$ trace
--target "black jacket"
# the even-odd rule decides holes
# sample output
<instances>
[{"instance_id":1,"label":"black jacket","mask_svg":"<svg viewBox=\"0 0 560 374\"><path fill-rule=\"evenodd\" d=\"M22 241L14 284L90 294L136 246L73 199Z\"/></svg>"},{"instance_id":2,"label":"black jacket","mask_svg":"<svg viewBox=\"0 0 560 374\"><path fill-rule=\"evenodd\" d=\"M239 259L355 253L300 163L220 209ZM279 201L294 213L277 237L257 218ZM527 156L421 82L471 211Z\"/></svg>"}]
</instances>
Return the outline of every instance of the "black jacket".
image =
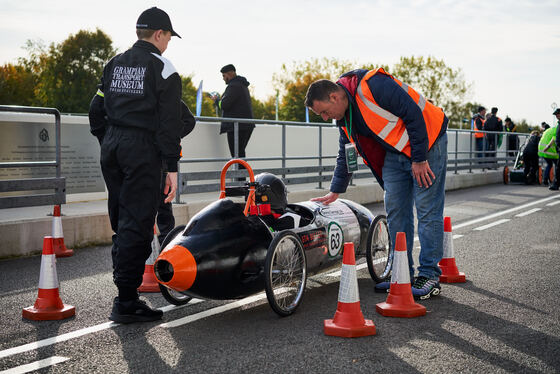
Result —
<instances>
[{"instance_id":1,"label":"black jacket","mask_svg":"<svg viewBox=\"0 0 560 374\"><path fill-rule=\"evenodd\" d=\"M222 111L222 117L229 118L237 118L252 119L253 117L252 106L250 94L248 89L249 83L245 77L240 76L236 76L227 84L227 88L223 94L221 100L218 105ZM222 122L220 132L221 133L234 131L234 126L232 122ZM240 129L250 129L255 127L255 124L239 123Z\"/></svg>"},{"instance_id":2,"label":"black jacket","mask_svg":"<svg viewBox=\"0 0 560 374\"><path fill-rule=\"evenodd\" d=\"M495 115L491 115L491 117L487 119L484 125L484 130L489 131L503 131L503 124L501 119Z\"/></svg>"},{"instance_id":3,"label":"black jacket","mask_svg":"<svg viewBox=\"0 0 560 374\"><path fill-rule=\"evenodd\" d=\"M131 49L112 58L105 67L97 95L104 99L100 101L94 97L90 106L90 124L92 133L102 140L107 125L112 126L137 127L154 133L156 145L163 160L167 165L167 170L171 172L177 171L177 162L180 156L180 140L183 129L181 102L181 79L172 64L166 59L162 57L160 52L153 44L139 39Z\"/></svg>"}]
</instances>

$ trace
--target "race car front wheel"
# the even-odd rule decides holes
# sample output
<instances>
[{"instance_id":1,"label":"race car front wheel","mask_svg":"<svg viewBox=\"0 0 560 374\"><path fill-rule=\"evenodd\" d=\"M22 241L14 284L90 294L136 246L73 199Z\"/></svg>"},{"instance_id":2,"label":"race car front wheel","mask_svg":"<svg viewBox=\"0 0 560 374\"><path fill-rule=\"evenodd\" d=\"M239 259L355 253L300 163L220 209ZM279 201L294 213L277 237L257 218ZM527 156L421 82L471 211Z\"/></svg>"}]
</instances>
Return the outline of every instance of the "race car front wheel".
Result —
<instances>
[{"instance_id":1,"label":"race car front wheel","mask_svg":"<svg viewBox=\"0 0 560 374\"><path fill-rule=\"evenodd\" d=\"M375 282L383 282L390 276L393 259L393 252L391 248L390 238L388 229L386 216L382 215L378 215L372 222L368 231L366 251L366 259L368 268L370 275Z\"/></svg>"},{"instance_id":2,"label":"race car front wheel","mask_svg":"<svg viewBox=\"0 0 560 374\"><path fill-rule=\"evenodd\" d=\"M174 305L183 305L189 303L192 297L177 291L173 290L164 285L163 286L160 282L159 287L161 292L166 301ZM161 245L161 251L181 232L185 229L185 225L181 225L174 228L166 237Z\"/></svg>"},{"instance_id":3,"label":"race car front wheel","mask_svg":"<svg viewBox=\"0 0 560 374\"><path fill-rule=\"evenodd\" d=\"M290 315L296 310L302 299L306 283L306 259L302 243L298 236L294 233L290 231L283 231L274 237L268 249L265 264L265 286L267 298L272 309L279 315L283 317Z\"/></svg>"}]
</instances>

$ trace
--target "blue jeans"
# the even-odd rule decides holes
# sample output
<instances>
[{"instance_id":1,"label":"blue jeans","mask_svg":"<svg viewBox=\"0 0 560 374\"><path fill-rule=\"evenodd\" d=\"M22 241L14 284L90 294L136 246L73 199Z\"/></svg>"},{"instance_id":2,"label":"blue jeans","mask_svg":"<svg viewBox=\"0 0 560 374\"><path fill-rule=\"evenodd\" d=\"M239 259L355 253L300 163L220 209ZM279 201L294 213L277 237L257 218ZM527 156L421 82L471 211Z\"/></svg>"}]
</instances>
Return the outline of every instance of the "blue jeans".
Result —
<instances>
[{"instance_id":1,"label":"blue jeans","mask_svg":"<svg viewBox=\"0 0 560 374\"><path fill-rule=\"evenodd\" d=\"M443 255L443 213L445 193L445 182L447 162L447 134L443 134L433 145L426 157L435 179L429 188L419 187L411 172L411 160L403 154L387 152L385 158L382 174L385 187L384 201L387 214L388 227L392 246L394 245L397 232L404 232L406 236L408 258L411 280L414 276L414 266L412 253L414 238L414 223L413 206L416 206L418 225L418 233L421 249L419 258L418 275L433 279L437 279L441 273L438 264Z\"/></svg>"}]
</instances>

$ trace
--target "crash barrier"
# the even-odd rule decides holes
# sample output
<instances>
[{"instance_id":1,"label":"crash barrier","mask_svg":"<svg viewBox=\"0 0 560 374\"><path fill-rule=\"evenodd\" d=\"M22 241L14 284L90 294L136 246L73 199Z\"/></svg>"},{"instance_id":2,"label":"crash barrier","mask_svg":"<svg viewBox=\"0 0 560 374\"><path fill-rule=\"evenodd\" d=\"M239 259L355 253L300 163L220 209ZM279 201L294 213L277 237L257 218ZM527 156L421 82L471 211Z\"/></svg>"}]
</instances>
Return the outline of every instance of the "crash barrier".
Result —
<instances>
[{"instance_id":1,"label":"crash barrier","mask_svg":"<svg viewBox=\"0 0 560 374\"><path fill-rule=\"evenodd\" d=\"M466 282L466 277L463 272L459 272L454 255L453 238L451 221L451 217L446 216L444 219L443 256L438 265L442 272L439 278L440 282L447 283L461 283Z\"/></svg>"},{"instance_id":2,"label":"crash barrier","mask_svg":"<svg viewBox=\"0 0 560 374\"><path fill-rule=\"evenodd\" d=\"M157 228L154 224L154 236L151 245L152 250L150 255L148 259L146 260L142 283L138 289L139 292L153 293L154 292L160 292L160 288L155 275L154 268L154 263L159 255L161 251L160 245L157 233Z\"/></svg>"},{"instance_id":3,"label":"crash barrier","mask_svg":"<svg viewBox=\"0 0 560 374\"><path fill-rule=\"evenodd\" d=\"M234 122L235 155L238 155L238 139L239 123L253 123L257 126L248 145L267 139L260 153L265 155L270 148L275 150L271 157L247 157L243 159L256 164L255 173L268 172L282 177L286 185L314 184L319 188L324 188L324 183L331 181L338 150L338 130L330 123L315 123L207 117L197 117L197 121L203 123ZM478 169L497 169L515 162L517 151L506 150L506 137L512 133L483 132L489 134L493 133L503 137L502 147L493 151L486 150L476 151L473 130L448 129L448 171L456 174L460 171L472 171ZM220 167L231 158L209 158L185 157L180 160L181 167L178 174L179 189L175 202L180 203L180 194L187 194L219 191ZM354 172L351 183L356 179L371 178L371 173L366 165L360 163L358 171ZM228 172L228 177L237 178L247 176L246 170L239 169ZM269 135L256 138L257 134L269 130L274 127L280 128L281 134L277 131ZM297 130L306 131L300 138L287 134L288 129L292 132ZM519 144L523 144L523 138L530 134L516 134L520 139Z\"/></svg>"},{"instance_id":4,"label":"crash barrier","mask_svg":"<svg viewBox=\"0 0 560 374\"><path fill-rule=\"evenodd\" d=\"M52 234L53 240L53 246L56 257L68 257L74 254L73 250L67 248L64 242L64 238L62 222L61 215L61 205L55 205L53 212Z\"/></svg>"},{"instance_id":5,"label":"crash barrier","mask_svg":"<svg viewBox=\"0 0 560 374\"><path fill-rule=\"evenodd\" d=\"M37 161L5 162L0 162L0 169L7 168L56 168L56 176L45 178L32 178L10 179L0 180L0 209L7 208L62 204L66 203L66 183L65 178L61 176L61 144L60 140L61 134L60 130L61 126L59 110L52 108L13 106L0 105L0 112L16 112L46 114L52 114L55 118L55 160ZM27 192L24 194L12 194L15 192ZM29 191L37 191L33 194L29 194ZM54 191L46 194L45 191ZM38 155L39 158L44 155Z\"/></svg>"},{"instance_id":6,"label":"crash barrier","mask_svg":"<svg viewBox=\"0 0 560 374\"><path fill-rule=\"evenodd\" d=\"M41 263L38 292L38 296L33 306L22 309L22 316L27 319L34 320L59 320L69 318L75 314L75 307L70 305L63 304L59 294L59 285L56 267L56 259L53 247L53 238L49 236L45 236L43 242L43 249Z\"/></svg>"},{"instance_id":7,"label":"crash barrier","mask_svg":"<svg viewBox=\"0 0 560 374\"><path fill-rule=\"evenodd\" d=\"M409 318L426 315L426 311L425 307L415 302L413 298L407 252L406 241L406 236L404 232L398 232L396 238L393 265L389 293L385 302L376 304L376 308L377 312L384 316L391 317L402 317Z\"/></svg>"},{"instance_id":8,"label":"crash barrier","mask_svg":"<svg viewBox=\"0 0 560 374\"><path fill-rule=\"evenodd\" d=\"M376 335L376 328L372 320L365 320L361 310L357 279L354 246L353 242L344 243L343 261L341 272L337 309L333 319L324 320L324 334L333 336L344 337L359 337L372 335Z\"/></svg>"}]
</instances>

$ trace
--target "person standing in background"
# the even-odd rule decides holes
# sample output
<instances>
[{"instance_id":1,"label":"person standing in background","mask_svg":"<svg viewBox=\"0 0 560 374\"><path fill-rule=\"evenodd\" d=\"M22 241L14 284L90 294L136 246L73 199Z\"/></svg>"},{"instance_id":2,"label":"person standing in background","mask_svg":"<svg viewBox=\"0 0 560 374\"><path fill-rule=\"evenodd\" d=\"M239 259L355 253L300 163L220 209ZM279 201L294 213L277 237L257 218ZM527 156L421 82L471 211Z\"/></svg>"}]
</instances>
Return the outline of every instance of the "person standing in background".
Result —
<instances>
[{"instance_id":1,"label":"person standing in background","mask_svg":"<svg viewBox=\"0 0 560 374\"><path fill-rule=\"evenodd\" d=\"M515 157L519 146L519 140L517 135L512 134L508 134L506 140L506 144L508 152L508 156L513 157ZM505 131L511 133L517 132L516 131L516 126L513 122L508 116L505 120Z\"/></svg>"},{"instance_id":2,"label":"person standing in background","mask_svg":"<svg viewBox=\"0 0 560 374\"><path fill-rule=\"evenodd\" d=\"M211 95L212 99L221 112L222 117L227 118L235 118L252 119L253 115L251 99L248 87L250 84L245 77L237 75L234 65L229 64L220 69L223 79L227 86L221 98L217 95ZM235 154L234 127L234 122L222 122L220 129L220 134L227 133L227 139L231 157L245 158L247 154L245 150L252 133L255 125L251 123L239 123L238 150L238 155Z\"/></svg>"},{"instance_id":3,"label":"person standing in background","mask_svg":"<svg viewBox=\"0 0 560 374\"><path fill-rule=\"evenodd\" d=\"M486 108L482 106L478 106L478 112L472 117L475 141L475 145L476 157L480 158L484 157L484 133L482 132L484 129L484 125L486 112Z\"/></svg>"},{"instance_id":4,"label":"person standing in background","mask_svg":"<svg viewBox=\"0 0 560 374\"><path fill-rule=\"evenodd\" d=\"M491 115L486 121L484 125L484 131L503 132L503 124L501 119L497 116L498 108L494 106L491 110ZM496 158L497 154L498 134L494 133L486 133L486 157ZM495 163L495 161L491 163Z\"/></svg>"}]
</instances>

